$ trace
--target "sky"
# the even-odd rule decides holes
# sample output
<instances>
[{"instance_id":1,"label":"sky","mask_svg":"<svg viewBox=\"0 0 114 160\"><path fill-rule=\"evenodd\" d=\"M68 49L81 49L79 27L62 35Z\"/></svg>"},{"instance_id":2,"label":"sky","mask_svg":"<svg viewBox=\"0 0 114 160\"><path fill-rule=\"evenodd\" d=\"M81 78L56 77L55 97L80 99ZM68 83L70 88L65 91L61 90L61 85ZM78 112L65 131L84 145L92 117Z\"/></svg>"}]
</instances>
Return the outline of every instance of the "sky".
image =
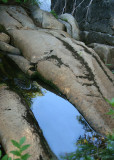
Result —
<instances>
[{"instance_id":1,"label":"sky","mask_svg":"<svg viewBox=\"0 0 114 160\"><path fill-rule=\"evenodd\" d=\"M85 131L84 131L83 127L78 121L75 117L80 115L79 113L73 105L66 100L49 91L46 90L46 93L42 96L34 98L33 99L32 112L33 110L34 115L38 122L49 145L54 153L59 157L59 155L75 151L76 150L76 146L75 144L80 135L83 135Z\"/></svg>"},{"instance_id":2,"label":"sky","mask_svg":"<svg viewBox=\"0 0 114 160\"><path fill-rule=\"evenodd\" d=\"M40 6L41 9L49 12L51 11L51 0L36 0L39 1L41 3Z\"/></svg>"}]
</instances>

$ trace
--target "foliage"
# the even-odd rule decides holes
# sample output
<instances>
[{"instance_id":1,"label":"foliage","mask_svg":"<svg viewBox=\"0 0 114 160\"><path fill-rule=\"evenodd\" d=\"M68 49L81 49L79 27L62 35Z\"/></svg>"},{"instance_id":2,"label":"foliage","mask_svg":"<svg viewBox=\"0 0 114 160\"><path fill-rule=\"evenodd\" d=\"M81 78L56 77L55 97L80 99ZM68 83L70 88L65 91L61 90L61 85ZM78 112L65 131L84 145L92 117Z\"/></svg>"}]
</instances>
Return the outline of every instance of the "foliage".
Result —
<instances>
[{"instance_id":1,"label":"foliage","mask_svg":"<svg viewBox=\"0 0 114 160\"><path fill-rule=\"evenodd\" d=\"M15 64L12 60L5 56L1 53L0 54L0 86L4 85L5 84L12 90L20 95L25 101L28 105L29 106L31 106L32 102L32 98L35 98L37 96L43 96L44 93L42 91L38 85L38 84L29 79L25 75Z\"/></svg>"},{"instance_id":2,"label":"foliage","mask_svg":"<svg viewBox=\"0 0 114 160\"><path fill-rule=\"evenodd\" d=\"M112 100L105 99L113 108L114 106L114 98L110 99ZM111 108L107 114L110 115L112 115L112 118L114 118L114 109Z\"/></svg>"},{"instance_id":3,"label":"foliage","mask_svg":"<svg viewBox=\"0 0 114 160\"><path fill-rule=\"evenodd\" d=\"M61 18L62 21L68 22L69 21L65 18Z\"/></svg>"},{"instance_id":4,"label":"foliage","mask_svg":"<svg viewBox=\"0 0 114 160\"><path fill-rule=\"evenodd\" d=\"M113 159L114 155L114 132L112 135L108 135L105 137L101 137L103 136L93 134L92 136L88 135L89 136L85 135L84 136L79 138L76 144L77 146L77 150L74 152L68 154L64 157L62 157L63 159L68 160L109 160ZM84 129L85 127L86 131L90 131L88 126L83 119L79 116L78 119L81 124L84 124ZM114 107L114 98L113 98L110 100L106 99L107 102L113 107ZM113 109L109 109L111 110L106 114L112 115L114 114L114 110Z\"/></svg>"},{"instance_id":5,"label":"foliage","mask_svg":"<svg viewBox=\"0 0 114 160\"><path fill-rule=\"evenodd\" d=\"M67 156L62 159L71 160L109 160L113 159L114 153L114 134L110 135L109 134L106 138L99 136L100 137L96 137L96 135L91 136L87 136L81 137L80 138L77 142L76 145L77 143L77 148L76 152L71 153L66 155Z\"/></svg>"},{"instance_id":6,"label":"foliage","mask_svg":"<svg viewBox=\"0 0 114 160\"><path fill-rule=\"evenodd\" d=\"M15 2L21 4L25 4L34 5L32 4L38 5L39 2L36 0L13 0L13 2ZM0 0L4 3L7 3L10 2L8 3L12 2L12 0Z\"/></svg>"},{"instance_id":7,"label":"foliage","mask_svg":"<svg viewBox=\"0 0 114 160\"><path fill-rule=\"evenodd\" d=\"M114 98L113 98L110 100L106 99L107 102L113 107L114 107Z\"/></svg>"},{"instance_id":8,"label":"foliage","mask_svg":"<svg viewBox=\"0 0 114 160\"><path fill-rule=\"evenodd\" d=\"M51 10L50 12L57 20L58 18L58 16L54 10Z\"/></svg>"},{"instance_id":9,"label":"foliage","mask_svg":"<svg viewBox=\"0 0 114 160\"><path fill-rule=\"evenodd\" d=\"M11 141L14 147L15 146L17 149L10 152L11 153L15 156L19 157L17 158L12 160L27 160L30 156L28 153L23 154L23 151L27 150L30 146L29 144L24 145L25 141L26 141L26 137L22 137L19 142L15 141L16 140L11 140ZM7 155L4 155L2 158L2 152L0 149L0 156L1 160L11 160L13 159Z\"/></svg>"}]
</instances>

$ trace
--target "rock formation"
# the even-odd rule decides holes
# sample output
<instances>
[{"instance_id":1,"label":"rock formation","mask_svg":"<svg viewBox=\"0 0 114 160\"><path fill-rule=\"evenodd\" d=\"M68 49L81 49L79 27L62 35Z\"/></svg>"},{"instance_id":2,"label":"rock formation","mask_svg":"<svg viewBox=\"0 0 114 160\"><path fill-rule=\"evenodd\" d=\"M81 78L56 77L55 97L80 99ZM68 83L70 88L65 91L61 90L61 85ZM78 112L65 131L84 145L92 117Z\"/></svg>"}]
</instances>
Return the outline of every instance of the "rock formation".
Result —
<instances>
[{"instance_id":1,"label":"rock formation","mask_svg":"<svg viewBox=\"0 0 114 160\"><path fill-rule=\"evenodd\" d=\"M80 31L79 33L79 28L77 23L74 17L70 14L64 13L66 14L63 14L58 17L61 21L64 25L65 24L67 31L71 36L73 38L77 40L80 40L80 34L79 36Z\"/></svg>"},{"instance_id":2,"label":"rock formation","mask_svg":"<svg viewBox=\"0 0 114 160\"><path fill-rule=\"evenodd\" d=\"M11 140L14 139L17 141L19 141L21 137L26 136L27 144L31 144L30 149L28 149L29 154L31 155L30 160L40 160L42 159L49 160L54 157L49 148L43 136L42 132L39 127L33 116L31 111L21 99L17 94L9 90L8 87L4 86L0 87L0 141L6 152L6 153L10 153L11 150L15 150L15 147L11 144ZM12 158L17 158L13 156L12 156Z\"/></svg>"},{"instance_id":3,"label":"rock formation","mask_svg":"<svg viewBox=\"0 0 114 160\"><path fill-rule=\"evenodd\" d=\"M52 0L52 6L51 8L58 14L68 13L73 15L77 21L80 29L81 30L80 34L82 42L83 41L87 44L94 43L98 43L102 44L109 45L109 47L114 45L114 14L113 10L114 6L114 1L112 0L109 1L105 0L99 0L101 1L95 0L56 0ZM108 59L109 64L110 63L114 63L114 60L113 62L109 61L111 59ZM113 52L113 59L114 57L114 50ZM110 54L107 56L110 57ZM99 52L98 53L99 55Z\"/></svg>"},{"instance_id":4,"label":"rock formation","mask_svg":"<svg viewBox=\"0 0 114 160\"><path fill-rule=\"evenodd\" d=\"M82 42L75 40L69 36L66 32L60 30L48 29L42 29L38 27L34 24L34 20L29 17L24 9L18 6L0 6L0 25L4 26L5 29L10 36L11 40L11 44L17 48L21 51L22 55L9 55L25 73L27 73L31 76L37 76L43 80L50 85L57 88L60 92L66 96L66 97L80 112L91 126L93 128L99 133L104 134L111 133L114 125L114 122L110 115L105 114L110 110L110 106L105 100L105 98L110 100L114 95L114 84L113 86L114 79L113 75L102 62L99 57L94 50L88 47ZM6 133L5 137L8 137L8 140L12 138L11 133L10 135L5 132L7 129L7 124L9 129L11 124L9 121L0 131L0 140L3 136L3 133ZM16 104L20 103L19 101L19 97L13 93L9 91L0 88L2 98L3 93L10 96L16 97ZM7 108L6 102L2 102L1 97L0 100L2 103L0 110L2 109L4 114L4 119L7 119L7 114L4 113L5 108ZM38 141L37 147L41 149L38 153L39 158L43 153L43 151L41 147L41 143ZM12 106L15 109L19 110L19 118L20 114L24 114L19 108L18 104L16 108ZM21 136L24 134L19 130ZM15 113L11 118L15 118ZM8 111L9 115L10 117L10 111ZM27 123L26 120L23 125ZM28 142L32 144L31 140ZM13 134L16 135L15 131ZM33 68L31 71L31 66ZM5 143L2 141L3 145ZM26 132L26 129L23 130ZM30 135L32 134L30 131Z\"/></svg>"},{"instance_id":5,"label":"rock formation","mask_svg":"<svg viewBox=\"0 0 114 160\"><path fill-rule=\"evenodd\" d=\"M105 34L105 35L107 38L109 33L111 39L111 35L113 39L114 31L114 25L113 18L114 14L113 11L114 5L114 1L112 0L109 1L105 0L99 0L101 1L95 0L69 0L52 0L52 9L54 9L58 15L59 14L68 13L73 14L73 15L76 19L78 22L79 26L81 30L90 32L91 30L92 34L94 32L98 32L95 34L99 34L101 33ZM114 38L113 40L112 45L114 44ZM95 43L95 38L93 40ZM100 43L100 38L99 41ZM108 41L107 42L108 44ZM110 43L111 45L111 42Z\"/></svg>"}]
</instances>

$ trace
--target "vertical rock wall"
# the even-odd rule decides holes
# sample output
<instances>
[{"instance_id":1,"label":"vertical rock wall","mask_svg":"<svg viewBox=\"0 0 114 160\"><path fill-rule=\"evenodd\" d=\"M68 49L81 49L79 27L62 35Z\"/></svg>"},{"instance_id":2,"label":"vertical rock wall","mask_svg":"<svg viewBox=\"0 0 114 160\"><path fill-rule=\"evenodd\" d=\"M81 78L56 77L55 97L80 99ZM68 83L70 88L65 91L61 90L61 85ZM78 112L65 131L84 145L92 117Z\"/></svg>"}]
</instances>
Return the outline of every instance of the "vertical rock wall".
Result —
<instances>
[{"instance_id":1,"label":"vertical rock wall","mask_svg":"<svg viewBox=\"0 0 114 160\"><path fill-rule=\"evenodd\" d=\"M97 42L112 45L114 45L114 1L112 0L90 0L52 0L52 9L54 9L57 13L58 14L65 13L65 12L73 14L73 15L76 19L78 22L79 26L82 31L87 31L87 32L82 34L82 39L85 40L84 37L86 37L86 43L90 43ZM91 34L91 37L90 35L88 32L92 33Z\"/></svg>"}]
</instances>

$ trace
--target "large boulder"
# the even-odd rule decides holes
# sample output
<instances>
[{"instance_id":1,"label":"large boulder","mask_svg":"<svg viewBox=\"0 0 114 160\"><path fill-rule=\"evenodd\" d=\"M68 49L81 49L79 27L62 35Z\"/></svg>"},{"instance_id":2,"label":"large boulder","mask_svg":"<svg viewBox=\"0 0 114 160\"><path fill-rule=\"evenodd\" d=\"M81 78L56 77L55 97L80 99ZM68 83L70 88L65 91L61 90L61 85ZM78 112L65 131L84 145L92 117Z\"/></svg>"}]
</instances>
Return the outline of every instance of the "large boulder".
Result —
<instances>
[{"instance_id":1,"label":"large boulder","mask_svg":"<svg viewBox=\"0 0 114 160\"><path fill-rule=\"evenodd\" d=\"M52 14L46 11L40 9L40 8L34 6L32 7L31 8L31 13L34 20L37 25L37 26L48 29L54 29L61 30L65 30L65 28L64 24L60 23Z\"/></svg>"},{"instance_id":2,"label":"large boulder","mask_svg":"<svg viewBox=\"0 0 114 160\"><path fill-rule=\"evenodd\" d=\"M35 120L29 107L27 107L18 95L10 90L6 86L2 86L1 88L0 86L0 142L1 142L4 149L5 149L6 153L10 154L10 151L17 149L12 145L11 140L13 139L17 141L19 141L21 137L25 136L26 138L27 144L30 144L30 148L26 151L32 156L28 159L33 160L40 160L42 159L49 160L54 158L55 159L44 138L42 132L39 127L39 126ZM11 155L10 155L13 159L16 158L15 156Z\"/></svg>"},{"instance_id":3,"label":"large boulder","mask_svg":"<svg viewBox=\"0 0 114 160\"><path fill-rule=\"evenodd\" d=\"M81 40L85 42L86 44L95 43L99 43L109 45L114 45L114 36L112 35L99 32L91 31L81 31L80 34Z\"/></svg>"},{"instance_id":4,"label":"large boulder","mask_svg":"<svg viewBox=\"0 0 114 160\"><path fill-rule=\"evenodd\" d=\"M98 55L99 55L101 59L106 65L108 64L112 65L109 67L113 68L112 67L114 68L114 47L112 46L102 44L96 43L92 43L88 45L89 47L93 48Z\"/></svg>"},{"instance_id":5,"label":"large boulder","mask_svg":"<svg viewBox=\"0 0 114 160\"><path fill-rule=\"evenodd\" d=\"M29 17L23 8L19 6L7 6L1 5L0 8L0 24L6 27L4 28L7 30L9 30L15 28L22 28L29 29L27 28L34 29L36 28L31 18L29 18Z\"/></svg>"},{"instance_id":6,"label":"large boulder","mask_svg":"<svg viewBox=\"0 0 114 160\"><path fill-rule=\"evenodd\" d=\"M50 8L54 9L57 14L69 13L73 15L76 19L79 25L80 29L80 30L85 31L92 32L92 34L96 36L96 33L97 32L103 34L103 40L105 36L105 43L105 44L109 44L109 43L106 42L106 38L107 36L107 40L109 35L112 36L113 40L112 44L110 40L110 44L110 45L114 45L114 11L113 13L114 7L114 0L109 0L111 1L105 0L82 0L75 0L77 1L71 0L51 0L52 4L52 7ZM101 37L100 34L97 34L98 37L100 37L96 39L91 38L91 32L90 35L88 38L89 40L89 38L93 39L93 41L89 43L104 43L100 38ZM93 35L92 37L94 37Z\"/></svg>"},{"instance_id":7,"label":"large boulder","mask_svg":"<svg viewBox=\"0 0 114 160\"><path fill-rule=\"evenodd\" d=\"M71 36L72 37L77 40L80 40L79 31L78 23L77 23L75 19L71 14L66 13L61 15L60 14L59 19L60 19L64 22L64 21L68 23L64 23L66 27L67 29L67 31ZM70 24L71 27L70 28L68 24Z\"/></svg>"},{"instance_id":8,"label":"large boulder","mask_svg":"<svg viewBox=\"0 0 114 160\"><path fill-rule=\"evenodd\" d=\"M95 52L91 49L84 45L84 43L77 41L66 36L62 35L55 31L51 30L43 31L44 30L39 31L27 30L10 30L9 33L13 39L15 46L19 48L22 52L25 58L26 58L31 62L37 64L36 74L39 74L40 78L44 79L48 82L54 84L62 93L66 95L67 99L73 104L77 107L77 108L83 115L91 126L97 131L104 134L110 132L113 127L113 121L110 116L106 115L110 107L104 99L104 96L106 99L110 99L114 96L114 91L113 82L114 78L112 74L106 67L102 62Z\"/></svg>"},{"instance_id":9,"label":"large boulder","mask_svg":"<svg viewBox=\"0 0 114 160\"><path fill-rule=\"evenodd\" d=\"M34 68L34 72L31 76L37 76L60 91L80 112L83 115L93 129L102 134L112 133L114 122L111 116L106 114L109 110L111 106L105 101L105 98L111 100L114 94L114 77L113 75L102 62L99 57L93 49L87 47L83 42L77 41L70 37L66 32L58 30L43 29L39 29L35 26L36 29L30 28L31 25L27 24L26 28L22 25L21 20L15 20L15 16L8 14L2 7L2 12L0 9L0 13L4 12L5 14L0 14L0 19L2 19L0 22L8 32L11 37L11 42L21 51L24 58L10 55L15 62L19 65L20 64L19 60L23 59L23 63L19 66L22 68L25 66L25 70L23 71L32 74L26 70L30 70L30 64L33 64ZM0 95L0 102L1 100L0 108L3 112L0 112L0 126L3 125L0 129L1 134L4 139L3 139L1 138L2 143L5 148L10 148L8 143L8 147L4 140L7 139L7 143L11 138L19 137L24 134L28 131L28 142L32 144L32 140L38 142L38 146L34 142L30 149L35 152L33 157L38 157L43 155L41 141L38 140L35 133L31 132L31 127L27 130L22 127L26 128L27 121L24 121L22 114L26 115L26 113L23 104L20 107L20 101L18 96L11 92L1 90ZM14 129L14 125L17 130L14 137L12 137ZM8 22L8 16L13 23ZM18 123L16 117L20 118ZM4 117L8 117L8 122ZM9 104L13 104L9 108ZM33 24L33 20L30 20L31 22ZM8 106L6 103L8 99ZM21 130L19 127L21 123ZM1 18L4 15L4 19ZM14 124L12 126L12 120ZM25 64L25 59L27 59ZM8 96L3 96L6 94ZM11 109L11 111L6 108ZM15 99L14 97L18 97ZM18 14L18 8L17 11ZM21 25L21 27L18 26Z\"/></svg>"}]
</instances>

